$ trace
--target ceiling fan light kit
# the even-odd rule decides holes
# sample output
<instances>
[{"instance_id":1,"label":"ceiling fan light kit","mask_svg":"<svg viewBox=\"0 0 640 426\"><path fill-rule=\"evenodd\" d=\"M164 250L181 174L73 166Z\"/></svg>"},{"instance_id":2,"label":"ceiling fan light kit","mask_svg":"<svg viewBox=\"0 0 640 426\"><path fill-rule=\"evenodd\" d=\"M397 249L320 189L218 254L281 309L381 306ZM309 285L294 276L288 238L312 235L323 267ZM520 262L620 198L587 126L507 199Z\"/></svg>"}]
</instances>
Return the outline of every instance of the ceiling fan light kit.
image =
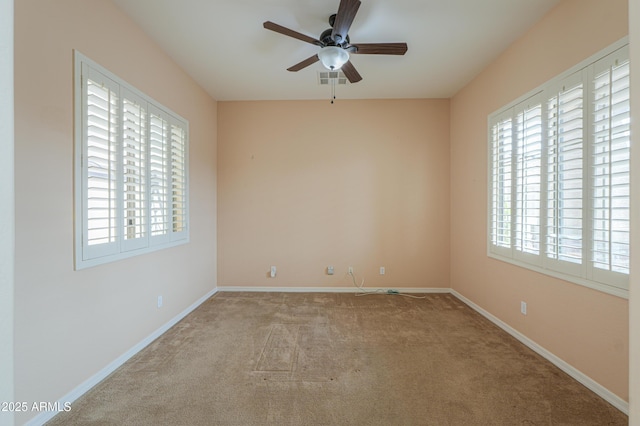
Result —
<instances>
[{"instance_id":1,"label":"ceiling fan light kit","mask_svg":"<svg viewBox=\"0 0 640 426\"><path fill-rule=\"evenodd\" d=\"M317 55L324 67L330 70L339 70L349 59L349 55L347 51L342 48L335 46L324 46Z\"/></svg>"},{"instance_id":2,"label":"ceiling fan light kit","mask_svg":"<svg viewBox=\"0 0 640 426\"><path fill-rule=\"evenodd\" d=\"M350 60L350 54L370 54L403 55L407 52L407 43L374 43L352 44L349 37L348 33L352 23L361 4L361 0L341 0L337 13L329 17L329 23L332 28L324 31L318 39L306 35L269 21L263 23L264 28L317 46L321 48L318 53L288 68L287 71L296 72L319 61L329 70L336 70L341 69L350 83L355 83L363 79Z\"/></svg>"}]
</instances>

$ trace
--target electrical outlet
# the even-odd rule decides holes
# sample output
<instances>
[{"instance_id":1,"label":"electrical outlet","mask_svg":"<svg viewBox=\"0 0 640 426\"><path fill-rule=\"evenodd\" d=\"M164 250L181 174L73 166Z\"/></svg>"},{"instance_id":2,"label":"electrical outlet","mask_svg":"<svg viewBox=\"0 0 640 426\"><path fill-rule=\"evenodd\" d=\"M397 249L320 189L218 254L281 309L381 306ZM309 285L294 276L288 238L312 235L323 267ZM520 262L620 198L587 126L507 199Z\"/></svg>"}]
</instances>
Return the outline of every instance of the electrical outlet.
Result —
<instances>
[{"instance_id":1,"label":"electrical outlet","mask_svg":"<svg viewBox=\"0 0 640 426\"><path fill-rule=\"evenodd\" d=\"M527 303L523 301L521 301L521 314L523 315L527 315Z\"/></svg>"},{"instance_id":2,"label":"electrical outlet","mask_svg":"<svg viewBox=\"0 0 640 426\"><path fill-rule=\"evenodd\" d=\"M329 275L333 275L334 273L334 267L332 266L328 266L327 269L327 274Z\"/></svg>"},{"instance_id":3,"label":"electrical outlet","mask_svg":"<svg viewBox=\"0 0 640 426\"><path fill-rule=\"evenodd\" d=\"M276 266L271 266L270 271L270 277L273 278L276 276L276 271L277 273Z\"/></svg>"},{"instance_id":4,"label":"electrical outlet","mask_svg":"<svg viewBox=\"0 0 640 426\"><path fill-rule=\"evenodd\" d=\"M353 274L353 267L351 266L348 267L348 272L349 274Z\"/></svg>"},{"instance_id":5,"label":"electrical outlet","mask_svg":"<svg viewBox=\"0 0 640 426\"><path fill-rule=\"evenodd\" d=\"M163 306L163 296L161 295L160 294L157 298L157 307L160 308Z\"/></svg>"},{"instance_id":6,"label":"electrical outlet","mask_svg":"<svg viewBox=\"0 0 640 426\"><path fill-rule=\"evenodd\" d=\"M385 267L381 266L379 271L380 275L384 275L385 273Z\"/></svg>"}]
</instances>

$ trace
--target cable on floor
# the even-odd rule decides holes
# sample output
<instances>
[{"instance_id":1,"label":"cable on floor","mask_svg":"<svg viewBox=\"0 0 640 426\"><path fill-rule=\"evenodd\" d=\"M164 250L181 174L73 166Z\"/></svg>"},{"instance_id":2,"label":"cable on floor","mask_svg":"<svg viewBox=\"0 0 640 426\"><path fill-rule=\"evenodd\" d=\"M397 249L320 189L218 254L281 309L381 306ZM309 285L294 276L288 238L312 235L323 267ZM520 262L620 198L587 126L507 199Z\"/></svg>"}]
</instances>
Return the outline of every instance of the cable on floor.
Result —
<instances>
[{"instance_id":1,"label":"cable on floor","mask_svg":"<svg viewBox=\"0 0 640 426\"><path fill-rule=\"evenodd\" d=\"M355 276L353 272L349 271L348 273L351 277L354 285L360 292L355 294L357 296L362 296L378 294L396 295L410 298L421 299L425 299L427 296L417 296L400 292L396 290L390 290L392 289L386 290L382 289L372 290L366 290L363 288L364 284L364 277L362 280L360 285L357 284Z\"/></svg>"}]
</instances>

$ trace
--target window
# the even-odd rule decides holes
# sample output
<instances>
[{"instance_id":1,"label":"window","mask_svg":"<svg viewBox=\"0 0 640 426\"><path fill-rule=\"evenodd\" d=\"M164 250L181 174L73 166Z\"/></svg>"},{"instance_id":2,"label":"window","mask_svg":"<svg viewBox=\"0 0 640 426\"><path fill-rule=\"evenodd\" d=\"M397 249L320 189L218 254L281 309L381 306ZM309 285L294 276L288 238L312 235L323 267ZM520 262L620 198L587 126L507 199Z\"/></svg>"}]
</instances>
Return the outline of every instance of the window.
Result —
<instances>
[{"instance_id":1,"label":"window","mask_svg":"<svg viewBox=\"0 0 640 426\"><path fill-rule=\"evenodd\" d=\"M542 127L541 106L534 98L521 109L516 111L515 167L516 173L516 180L515 189L516 193L515 224L515 250L522 254L538 255L540 251L540 237L541 233L540 224L541 179L542 173Z\"/></svg>"},{"instance_id":2,"label":"window","mask_svg":"<svg viewBox=\"0 0 640 426\"><path fill-rule=\"evenodd\" d=\"M512 166L513 132L512 119L510 116L499 120L491 129L492 135L492 213L492 230L491 234L492 244L496 249L510 249L512 245L511 241L512 205Z\"/></svg>"},{"instance_id":3,"label":"window","mask_svg":"<svg viewBox=\"0 0 640 426\"><path fill-rule=\"evenodd\" d=\"M623 274L629 274L630 214L630 107L629 61L625 52L612 56L611 61L600 61L594 67L592 129L593 136L591 158L591 188L592 210L591 238L593 242L591 250L591 260L597 271L610 271Z\"/></svg>"},{"instance_id":4,"label":"window","mask_svg":"<svg viewBox=\"0 0 640 426\"><path fill-rule=\"evenodd\" d=\"M574 68L489 117L489 211L488 252L490 256L624 297L628 295L630 221L629 216L630 195L629 180L630 140L629 71L628 48L620 43L603 54Z\"/></svg>"},{"instance_id":5,"label":"window","mask_svg":"<svg viewBox=\"0 0 640 426\"><path fill-rule=\"evenodd\" d=\"M75 52L76 174L75 190L76 201L76 269L92 266L167 247L188 242L188 123L180 117L79 53Z\"/></svg>"}]
</instances>

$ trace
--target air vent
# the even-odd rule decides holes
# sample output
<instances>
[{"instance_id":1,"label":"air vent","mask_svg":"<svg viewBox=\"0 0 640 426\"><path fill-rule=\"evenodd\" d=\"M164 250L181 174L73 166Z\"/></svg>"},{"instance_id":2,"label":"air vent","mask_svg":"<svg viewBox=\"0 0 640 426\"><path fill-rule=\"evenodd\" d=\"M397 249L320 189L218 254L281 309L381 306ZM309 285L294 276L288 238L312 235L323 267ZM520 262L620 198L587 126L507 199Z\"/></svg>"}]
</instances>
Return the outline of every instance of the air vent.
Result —
<instances>
[{"instance_id":1,"label":"air vent","mask_svg":"<svg viewBox=\"0 0 640 426\"><path fill-rule=\"evenodd\" d=\"M329 85L333 81L339 85L346 85L348 81L346 77L343 72L339 71L318 71L318 79L319 85Z\"/></svg>"}]
</instances>

